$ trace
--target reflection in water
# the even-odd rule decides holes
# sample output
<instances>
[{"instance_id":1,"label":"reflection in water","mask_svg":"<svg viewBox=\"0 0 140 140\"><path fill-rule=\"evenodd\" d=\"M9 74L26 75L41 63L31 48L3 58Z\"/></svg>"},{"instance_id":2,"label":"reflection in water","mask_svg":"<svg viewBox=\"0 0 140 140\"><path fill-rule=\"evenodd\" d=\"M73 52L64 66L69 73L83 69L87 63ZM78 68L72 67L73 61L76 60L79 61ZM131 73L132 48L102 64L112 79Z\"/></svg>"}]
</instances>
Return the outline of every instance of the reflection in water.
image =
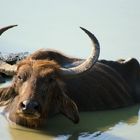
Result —
<instances>
[{"instance_id":1,"label":"reflection in water","mask_svg":"<svg viewBox=\"0 0 140 140\"><path fill-rule=\"evenodd\" d=\"M121 109L109 111L102 111L85 113L81 113L80 117L81 119L80 123L77 125L72 124L66 119L61 116L58 116L56 120L56 118L49 121L47 127L46 132L47 130L54 135L62 135L62 138L64 134L70 134L69 140L75 140L79 138L84 139L91 139L91 137L94 138L104 139L105 137L109 139L109 138L115 140L113 139L118 139L118 137L114 135L113 136L113 132L117 127L118 131L120 127L121 128L126 125L128 126L132 126L138 124L138 117L139 105L131 107L122 109Z\"/></svg>"},{"instance_id":2,"label":"reflection in water","mask_svg":"<svg viewBox=\"0 0 140 140\"><path fill-rule=\"evenodd\" d=\"M139 129L140 131L139 114L139 109L140 105L136 105L126 108L120 109L107 111L87 112L80 113L80 123L78 124L73 124L67 119L63 116L61 115L55 116L55 117L48 120L40 130L36 130L30 129L16 125L10 124L6 120L3 115L0 115L0 136L1 136L3 140L56 140L90 140L88 139L97 140L128 140L139 140L140 136Z\"/></svg>"},{"instance_id":3,"label":"reflection in water","mask_svg":"<svg viewBox=\"0 0 140 140\"><path fill-rule=\"evenodd\" d=\"M119 109L118 110L104 111L81 113L80 116L81 119L79 124L72 124L69 120L64 117L60 115L57 116L48 120L48 121L40 130L36 130L28 129L24 127L12 125L9 128L7 124L7 131L6 133L10 136L11 140L24 140L28 138L28 139L39 140L57 140L78 140L76 139L82 140L86 140L90 139L101 140L105 139L110 140L125 140L125 139L130 137L129 135L131 134L131 137L137 138L135 134L129 133L132 131L130 130L135 129L139 130L140 126L139 125L139 119L138 115L139 109L139 105L138 105L127 108Z\"/></svg>"}]
</instances>

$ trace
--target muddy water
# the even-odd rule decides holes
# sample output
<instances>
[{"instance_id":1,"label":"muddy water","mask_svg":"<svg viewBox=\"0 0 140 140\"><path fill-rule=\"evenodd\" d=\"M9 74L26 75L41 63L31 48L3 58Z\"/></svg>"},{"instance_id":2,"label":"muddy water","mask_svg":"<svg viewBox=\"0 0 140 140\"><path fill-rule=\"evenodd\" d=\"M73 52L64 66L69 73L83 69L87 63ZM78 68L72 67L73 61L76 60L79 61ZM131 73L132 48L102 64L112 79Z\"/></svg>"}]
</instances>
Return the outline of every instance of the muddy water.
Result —
<instances>
[{"instance_id":1,"label":"muddy water","mask_svg":"<svg viewBox=\"0 0 140 140\"><path fill-rule=\"evenodd\" d=\"M27 128L16 125L9 123L3 115L2 112L3 108L0 109L1 114L0 115L0 140L78 140L130 140L139 140L140 138L140 116L139 111L140 105L137 105L121 109L106 111L88 112L84 112L80 113L80 123L78 124L73 124L63 116L59 115L55 117L48 120L40 130L27 129ZM4 86L5 85L1 85L0 87Z\"/></svg>"}]
</instances>

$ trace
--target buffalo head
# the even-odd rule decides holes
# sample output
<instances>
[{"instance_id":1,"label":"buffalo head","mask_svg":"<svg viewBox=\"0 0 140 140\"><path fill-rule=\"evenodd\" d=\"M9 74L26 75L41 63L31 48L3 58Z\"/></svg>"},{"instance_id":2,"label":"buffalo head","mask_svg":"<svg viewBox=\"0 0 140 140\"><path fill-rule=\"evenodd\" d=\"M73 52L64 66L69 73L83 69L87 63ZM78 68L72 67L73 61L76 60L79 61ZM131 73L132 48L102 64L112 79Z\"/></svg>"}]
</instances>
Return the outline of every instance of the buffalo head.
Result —
<instances>
[{"instance_id":1,"label":"buffalo head","mask_svg":"<svg viewBox=\"0 0 140 140\"><path fill-rule=\"evenodd\" d=\"M8 112L8 116L10 120L18 124L30 127L37 127L45 120L50 116L59 113L63 114L75 123L79 122L79 116L78 109L76 104L68 95L66 90L65 85L64 79L69 78L74 78L82 75L89 71L96 62L98 58L99 54L99 45L98 41L95 36L85 29L80 28L85 31L91 39L93 43L93 48L90 56L81 64L75 67L65 68L59 65L56 61L52 60L42 59L41 58L44 54L39 51L36 52L31 55L17 64L9 67L9 69L2 72L6 73L8 71L14 74L13 80L10 86L5 88L0 88L0 105L6 105L6 111ZM8 29L15 26L8 26L0 30L0 34L1 34ZM34 55L42 56L38 59L34 59ZM11 71L11 67L15 67Z\"/></svg>"}]
</instances>

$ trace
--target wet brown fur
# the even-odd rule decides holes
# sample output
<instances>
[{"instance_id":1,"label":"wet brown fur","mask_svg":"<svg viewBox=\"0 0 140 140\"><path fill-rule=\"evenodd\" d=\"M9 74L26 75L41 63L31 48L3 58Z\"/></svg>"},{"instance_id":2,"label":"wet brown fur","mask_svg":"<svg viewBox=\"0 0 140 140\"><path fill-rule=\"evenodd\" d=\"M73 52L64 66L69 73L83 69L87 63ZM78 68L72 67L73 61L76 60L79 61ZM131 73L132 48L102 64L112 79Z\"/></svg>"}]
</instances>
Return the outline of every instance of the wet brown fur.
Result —
<instances>
[{"instance_id":1,"label":"wet brown fur","mask_svg":"<svg viewBox=\"0 0 140 140\"><path fill-rule=\"evenodd\" d=\"M92 69L84 75L79 77L73 78L62 77L60 67L64 67L70 65L74 65L74 63L80 63L84 60L81 59L68 57L58 52L52 51L39 50L28 57L23 61L19 62L18 67L17 74L14 79L11 87L4 88L0 89L0 100L1 105L7 104L7 111L16 111L16 107L19 101L14 101L17 96L23 92L17 93L20 84L16 80L18 74L24 74L25 80L33 75L35 79L28 81L28 84L30 84L30 87L27 86L27 91L29 91L29 95L25 94L19 97L19 100L27 99L31 96L32 97L40 102L43 101L38 93L43 92L43 88L47 90L46 104L41 104L42 112L42 118L35 120L30 120L16 116L12 116L13 121L19 124L31 127L36 127L41 123L43 119L47 119L48 114L52 115L56 113L60 112L68 117L68 118L78 122L78 116L76 111L90 111L107 109L111 109L128 106L140 101L140 88L139 90L140 81L139 62L135 59L131 59L128 61L105 61L107 60L98 61ZM43 82L46 82L47 88L45 86L42 86ZM42 77L41 81L36 80ZM74 115L73 110L76 110ZM42 89L38 87L41 85ZM38 85L36 87L37 81ZM19 84L17 87L16 84Z\"/></svg>"}]
</instances>

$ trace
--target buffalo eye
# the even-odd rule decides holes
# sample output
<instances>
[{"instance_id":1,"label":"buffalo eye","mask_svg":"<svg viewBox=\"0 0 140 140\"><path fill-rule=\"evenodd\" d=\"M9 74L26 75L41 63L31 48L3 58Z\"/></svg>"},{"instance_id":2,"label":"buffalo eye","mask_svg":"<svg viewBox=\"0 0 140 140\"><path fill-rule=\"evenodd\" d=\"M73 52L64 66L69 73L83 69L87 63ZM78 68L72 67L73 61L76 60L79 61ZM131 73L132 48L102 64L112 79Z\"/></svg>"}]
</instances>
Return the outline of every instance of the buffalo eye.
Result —
<instances>
[{"instance_id":1,"label":"buffalo eye","mask_svg":"<svg viewBox=\"0 0 140 140\"><path fill-rule=\"evenodd\" d=\"M22 80L23 78L19 75L17 76L18 80Z\"/></svg>"},{"instance_id":2,"label":"buffalo eye","mask_svg":"<svg viewBox=\"0 0 140 140\"><path fill-rule=\"evenodd\" d=\"M18 75L17 78L18 80L22 82L26 80L26 77L22 75Z\"/></svg>"}]
</instances>

